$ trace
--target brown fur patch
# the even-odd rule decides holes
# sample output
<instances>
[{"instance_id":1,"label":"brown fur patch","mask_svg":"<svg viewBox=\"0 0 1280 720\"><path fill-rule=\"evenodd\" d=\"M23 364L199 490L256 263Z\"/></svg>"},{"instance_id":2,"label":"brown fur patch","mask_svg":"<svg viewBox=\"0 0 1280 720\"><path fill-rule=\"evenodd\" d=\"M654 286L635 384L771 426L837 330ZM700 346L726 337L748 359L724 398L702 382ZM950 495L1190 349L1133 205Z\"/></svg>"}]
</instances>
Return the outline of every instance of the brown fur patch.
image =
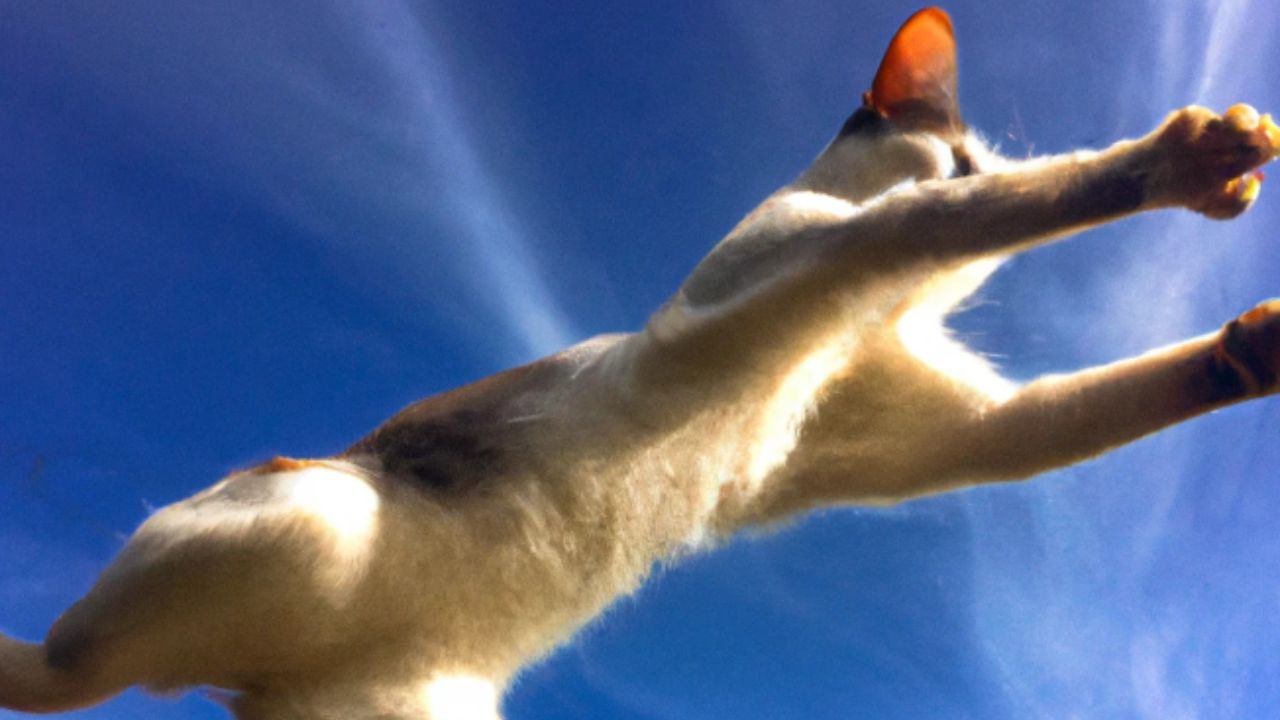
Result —
<instances>
[{"instance_id":1,"label":"brown fur patch","mask_svg":"<svg viewBox=\"0 0 1280 720\"><path fill-rule=\"evenodd\" d=\"M84 669L90 664L90 654L95 644L89 633L69 631L56 625L45 642L45 658L49 667L62 672L73 672Z\"/></svg>"},{"instance_id":2,"label":"brown fur patch","mask_svg":"<svg viewBox=\"0 0 1280 720\"><path fill-rule=\"evenodd\" d=\"M343 455L373 455L389 473L434 490L453 491L472 488L485 479L501 475L512 467L511 455L525 447L522 424L511 421L531 408L543 407L545 396L560 384L580 360L561 354L503 372L463 387L424 399L407 407L347 450Z\"/></svg>"},{"instance_id":3,"label":"brown fur patch","mask_svg":"<svg viewBox=\"0 0 1280 720\"><path fill-rule=\"evenodd\" d=\"M1250 326L1260 323L1269 316L1268 308L1263 305L1246 313L1239 318L1227 324L1220 335L1214 349L1215 360L1224 370L1228 370L1236 376L1241 389L1240 395L1260 395L1276 385L1277 379L1267 358L1259 353L1257 348L1253 346L1245 336Z\"/></svg>"},{"instance_id":4,"label":"brown fur patch","mask_svg":"<svg viewBox=\"0 0 1280 720\"><path fill-rule=\"evenodd\" d=\"M1208 405L1216 405L1237 400L1249 394L1251 377L1246 367L1231 355L1224 345L1224 339L1220 337L1213 350L1204 361L1204 376L1206 380L1203 390L1203 401Z\"/></svg>"},{"instance_id":5,"label":"brown fur patch","mask_svg":"<svg viewBox=\"0 0 1280 720\"><path fill-rule=\"evenodd\" d=\"M309 467L318 466L328 464L323 460L297 459L281 456L277 456L265 462L242 471L247 474L269 474L299 471Z\"/></svg>"}]
</instances>

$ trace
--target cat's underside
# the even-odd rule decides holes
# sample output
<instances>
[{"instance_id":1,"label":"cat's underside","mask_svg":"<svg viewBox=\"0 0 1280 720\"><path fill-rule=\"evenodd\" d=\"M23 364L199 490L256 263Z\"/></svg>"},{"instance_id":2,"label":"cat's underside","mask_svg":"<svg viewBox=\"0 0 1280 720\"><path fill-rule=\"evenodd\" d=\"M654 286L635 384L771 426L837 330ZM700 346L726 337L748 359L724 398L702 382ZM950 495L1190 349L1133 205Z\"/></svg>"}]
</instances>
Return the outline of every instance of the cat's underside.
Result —
<instances>
[{"instance_id":1,"label":"cat's underside","mask_svg":"<svg viewBox=\"0 0 1280 720\"><path fill-rule=\"evenodd\" d=\"M1020 479L1077 461L1209 410L1275 392L1280 368L1280 302L1263 303L1216 332L1118 363L1016 386L944 333L945 315L981 284L1003 257L1122 216L1162 208L1186 208L1216 218L1234 218L1254 201L1262 178L1254 170L1280 153L1280 127L1243 105L1220 116L1199 107L1179 110L1149 136L1093 151L1017 162L998 157L963 127L956 102L954 44L947 15L930 8L912 17L896 35L862 105L809 169L747 216L700 264L673 299L639 333L598 338L551 357L413 405L338 456L319 460L278 459L235 475L147 520L87 596L60 618L42 644L0 638L0 706L42 713L91 705L135 684L160 689L206 684L230 690L239 718L495 718L502 690L521 667L549 651L643 579L655 562L741 529L833 503L891 503L989 481Z\"/></svg>"}]
</instances>

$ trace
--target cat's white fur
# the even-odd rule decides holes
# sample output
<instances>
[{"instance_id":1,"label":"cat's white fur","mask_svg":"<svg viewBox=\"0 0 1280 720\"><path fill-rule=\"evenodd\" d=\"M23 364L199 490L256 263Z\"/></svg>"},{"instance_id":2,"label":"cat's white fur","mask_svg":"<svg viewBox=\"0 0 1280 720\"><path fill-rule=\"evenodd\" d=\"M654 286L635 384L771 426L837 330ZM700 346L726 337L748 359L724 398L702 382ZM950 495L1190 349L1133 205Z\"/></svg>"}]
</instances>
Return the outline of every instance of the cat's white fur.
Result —
<instances>
[{"instance_id":1,"label":"cat's white fur","mask_svg":"<svg viewBox=\"0 0 1280 720\"><path fill-rule=\"evenodd\" d=\"M1240 213L1253 199L1249 183L1231 181L1275 155L1280 130L1239 107L1223 118L1194 107L1177 113L1151 136L1105 150L1016 163L995 156L977 137L954 128L882 129L841 135L797 181L767 199L724 239L641 333L597 338L548 359L412 407L342 456L318 461L277 460L237 474L148 518L90 593L59 620L43 644L0 638L0 706L51 712L95 703L133 684L162 690L204 684L231 690L237 717L250 719L497 718L501 692L522 666L546 654L643 580L655 563L727 537L740 528L835 503L890 503L986 481L1021 478L1083 458L1221 405L1273 391L1280 360L1280 306L1265 305L1215 333L1134 359L1018 387L945 333L943 319L1010 253L1139 210L1183 205L1222 218Z\"/></svg>"}]
</instances>

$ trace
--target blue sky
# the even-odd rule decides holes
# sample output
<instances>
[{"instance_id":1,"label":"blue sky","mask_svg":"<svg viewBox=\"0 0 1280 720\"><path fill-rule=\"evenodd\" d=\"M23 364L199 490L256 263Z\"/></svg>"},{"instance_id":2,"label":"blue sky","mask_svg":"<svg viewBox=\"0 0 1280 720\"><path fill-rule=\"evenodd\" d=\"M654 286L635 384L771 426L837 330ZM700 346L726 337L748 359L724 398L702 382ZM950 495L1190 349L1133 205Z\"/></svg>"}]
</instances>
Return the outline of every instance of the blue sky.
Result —
<instances>
[{"instance_id":1,"label":"blue sky","mask_svg":"<svg viewBox=\"0 0 1280 720\"><path fill-rule=\"evenodd\" d=\"M32 639L80 595L147 512L271 454L324 455L341 449L407 402L529 359L595 333L637 328L736 219L807 164L858 102L895 27L919 6L900 2L529 3L149 1L121 4L13 0L0 5L0 551L0 629ZM509 718L1273 718L1280 707L1280 535L1275 529L1280 402L1233 408L1033 483L976 490L890 509L829 511L666 570L567 648L525 674L505 705ZM1060 151L1144 133L1179 104L1245 102L1280 111L1278 15L1262 0L1035 4L1001 1L950 3L960 43L962 103L969 121L1012 155ZM1171 212L1133 220L1015 259L952 324L1017 379L1104 362L1210 329L1264 297L1280 294L1280 254L1270 244L1280 223L1280 197L1267 187L1255 209L1231 224ZM217 718L222 711L198 695L159 700L132 693L74 718Z\"/></svg>"}]
</instances>

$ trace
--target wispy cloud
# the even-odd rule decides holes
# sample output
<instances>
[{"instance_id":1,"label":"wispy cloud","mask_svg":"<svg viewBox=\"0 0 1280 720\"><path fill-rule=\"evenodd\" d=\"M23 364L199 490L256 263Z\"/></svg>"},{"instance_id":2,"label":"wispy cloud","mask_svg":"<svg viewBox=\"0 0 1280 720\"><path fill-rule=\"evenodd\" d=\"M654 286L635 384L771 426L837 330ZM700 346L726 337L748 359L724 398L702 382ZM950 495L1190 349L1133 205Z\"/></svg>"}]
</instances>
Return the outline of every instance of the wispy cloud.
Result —
<instances>
[{"instance_id":1,"label":"wispy cloud","mask_svg":"<svg viewBox=\"0 0 1280 720\"><path fill-rule=\"evenodd\" d=\"M1071 493L1056 492L1051 481L1000 498L1001 508L1012 502L1029 522L1018 543L1064 545L1070 551L1034 557L979 536L975 550L975 617L990 660L1002 673L1009 695L1032 716L1060 717L1122 714L1142 718L1226 717L1247 679L1232 680L1207 660L1222 649L1250 643L1246 626L1194 616L1197 601L1150 589L1168 581L1171 570L1169 548L1201 542L1187 506L1203 476L1199 439L1179 432L1110 458L1104 464L1063 473L1058 483L1069 480ZM1213 223L1187 213L1167 213L1128 224L1123 232L1137 236L1131 244L1107 252L1103 310L1083 323L1091 330L1081 343L1103 342L1135 351L1203 332L1228 318L1222 307L1247 303L1249 298L1229 297L1259 279L1226 272L1234 254L1253 252L1240 224ZM1149 68L1140 81L1128 83L1117 113L1158 119L1176 107L1197 101L1220 110L1243 91L1271 83L1261 59L1270 57L1271 11L1253 7L1248 0L1152 2L1148 6L1150 44L1135 40L1129 65ZM991 499L976 495L967 502L976 523L1000 524ZM1091 697L1076 692L1088 687Z\"/></svg>"},{"instance_id":2,"label":"wispy cloud","mask_svg":"<svg viewBox=\"0 0 1280 720\"><path fill-rule=\"evenodd\" d=\"M1255 36L1264 44L1268 35L1255 24L1259 22L1268 23L1267 17L1273 14L1269 9L1260 13L1252 12L1250 0L1210 0L1208 4L1210 16L1207 40L1200 65L1200 80L1196 97L1198 102L1208 102L1220 93L1224 86L1234 86L1231 81L1252 75L1250 71L1257 47Z\"/></svg>"},{"instance_id":3,"label":"wispy cloud","mask_svg":"<svg viewBox=\"0 0 1280 720\"><path fill-rule=\"evenodd\" d=\"M366 33L369 51L378 55L403 95L412 116L404 119L413 127L425 130L422 142L412 146L421 153L421 171L438 176L421 178L424 194L439 194L436 208L447 208L446 220L460 234L462 241L448 246L476 267L469 277L475 300L489 310L516 340L522 354L536 356L562 348L577 336L555 299L530 249L536 244L527 236L511 209L506 190L496 178L470 130L474 126L460 100L456 85L467 80L455 76L440 49L440 39L404 2L350 5Z\"/></svg>"},{"instance_id":4,"label":"wispy cloud","mask_svg":"<svg viewBox=\"0 0 1280 720\"><path fill-rule=\"evenodd\" d=\"M381 291L422 303L424 314L462 307L462 320L486 338L476 343L506 350L507 360L521 360L560 348L576 335L537 263L537 240L513 208L534 191L503 184L500 149L485 147L477 133L489 119L474 104L490 68L461 66L446 48L466 43L464 36L448 36L443 24L425 16L431 5L393 0L373 3L324 3L308 6L306 21L291 16L290 4L256 3L154 3L107 10L91 4L69 11L38 3L23 7L10 25L23 28L15 37L46 53L56 70L74 69L77 86L55 90L75 96L112 98L106 122L129 122L121 142L182 178L191 177L278 218L311 237L331 242L345 262L378 269L367 274L388 286Z\"/></svg>"}]
</instances>

